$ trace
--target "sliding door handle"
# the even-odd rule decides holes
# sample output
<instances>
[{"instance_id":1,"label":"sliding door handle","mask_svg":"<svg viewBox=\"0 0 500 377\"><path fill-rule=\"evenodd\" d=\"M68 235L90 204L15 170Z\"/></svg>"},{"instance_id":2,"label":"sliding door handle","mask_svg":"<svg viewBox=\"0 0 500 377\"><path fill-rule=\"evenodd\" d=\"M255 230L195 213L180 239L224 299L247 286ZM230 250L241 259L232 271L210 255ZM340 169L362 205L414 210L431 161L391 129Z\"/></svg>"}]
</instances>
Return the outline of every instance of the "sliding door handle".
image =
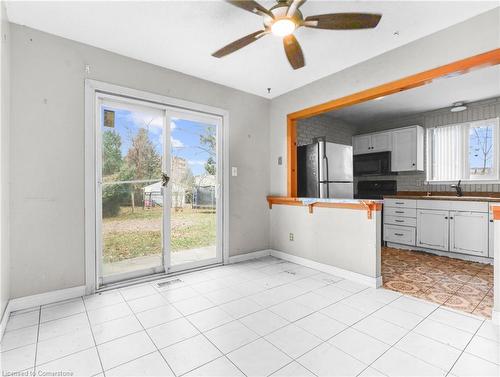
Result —
<instances>
[{"instance_id":1,"label":"sliding door handle","mask_svg":"<svg viewBox=\"0 0 500 377\"><path fill-rule=\"evenodd\" d=\"M166 173L162 173L162 186L165 187L168 185L170 178Z\"/></svg>"}]
</instances>

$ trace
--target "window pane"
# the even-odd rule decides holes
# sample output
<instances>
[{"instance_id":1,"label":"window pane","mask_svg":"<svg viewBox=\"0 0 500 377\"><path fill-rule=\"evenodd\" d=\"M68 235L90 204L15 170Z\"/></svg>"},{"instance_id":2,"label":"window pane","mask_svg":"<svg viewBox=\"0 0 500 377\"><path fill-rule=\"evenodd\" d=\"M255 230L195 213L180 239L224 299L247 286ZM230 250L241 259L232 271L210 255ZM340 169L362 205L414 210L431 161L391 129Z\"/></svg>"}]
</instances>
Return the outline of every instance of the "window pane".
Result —
<instances>
[{"instance_id":1,"label":"window pane","mask_svg":"<svg viewBox=\"0 0 500 377\"><path fill-rule=\"evenodd\" d=\"M431 157L432 161L431 168L432 173L431 180L444 181L453 181L461 179L464 171L463 163L465 159L462 146L463 146L464 134L462 125L454 125L452 126L445 126L431 129L428 135L432 141L432 150Z\"/></svg>"},{"instance_id":2,"label":"window pane","mask_svg":"<svg viewBox=\"0 0 500 377\"><path fill-rule=\"evenodd\" d=\"M494 139L493 141L494 133L494 126L491 124L483 124L479 125L471 125L469 133L469 166L471 178L479 179L484 178L484 179L492 177L494 174Z\"/></svg>"},{"instance_id":3,"label":"window pane","mask_svg":"<svg viewBox=\"0 0 500 377\"><path fill-rule=\"evenodd\" d=\"M113 182L140 180L159 180L161 176L163 139L163 121L164 115L162 111L151 108L141 108L131 105L126 105L116 102L106 101L101 108L101 126L103 149L102 158L103 170L102 168L103 181L108 183Z\"/></svg>"}]
</instances>

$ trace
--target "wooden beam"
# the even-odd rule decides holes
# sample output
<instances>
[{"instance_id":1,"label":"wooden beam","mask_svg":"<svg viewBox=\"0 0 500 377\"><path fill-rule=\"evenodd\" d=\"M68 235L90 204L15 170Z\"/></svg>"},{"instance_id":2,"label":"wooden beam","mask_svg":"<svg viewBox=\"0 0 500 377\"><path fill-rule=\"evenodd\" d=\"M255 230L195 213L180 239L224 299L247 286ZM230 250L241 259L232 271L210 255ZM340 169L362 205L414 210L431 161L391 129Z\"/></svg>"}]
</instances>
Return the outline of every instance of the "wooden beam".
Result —
<instances>
[{"instance_id":1,"label":"wooden beam","mask_svg":"<svg viewBox=\"0 0 500 377\"><path fill-rule=\"evenodd\" d=\"M321 104L292 113L287 115L287 193L289 197L297 197L297 159L296 126L298 120L315 116L330 111L350 106L385 96L414 88L428 84L437 79L451 77L467 73L473 70L500 64L500 48L494 50L457 61L435 68L365 90Z\"/></svg>"},{"instance_id":2,"label":"wooden beam","mask_svg":"<svg viewBox=\"0 0 500 377\"><path fill-rule=\"evenodd\" d=\"M297 197L297 139L296 141L297 126L296 125L297 121L288 117L287 120L287 193L289 197Z\"/></svg>"},{"instance_id":3,"label":"wooden beam","mask_svg":"<svg viewBox=\"0 0 500 377\"><path fill-rule=\"evenodd\" d=\"M391 82L384 84L331 101L289 114L289 117L294 120L306 118L337 109L350 106L384 96L407 90L431 83L436 79L464 74L473 70L495 65L500 64L500 48L464 59L416 74Z\"/></svg>"}]
</instances>

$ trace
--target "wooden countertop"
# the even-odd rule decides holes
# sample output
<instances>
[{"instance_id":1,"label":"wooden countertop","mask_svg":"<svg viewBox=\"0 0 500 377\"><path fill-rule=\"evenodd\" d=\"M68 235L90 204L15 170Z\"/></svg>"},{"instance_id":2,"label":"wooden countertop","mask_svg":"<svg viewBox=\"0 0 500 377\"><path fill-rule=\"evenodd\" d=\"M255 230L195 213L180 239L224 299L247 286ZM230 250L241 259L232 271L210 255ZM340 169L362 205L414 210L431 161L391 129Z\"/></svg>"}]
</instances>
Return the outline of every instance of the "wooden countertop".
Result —
<instances>
[{"instance_id":1,"label":"wooden countertop","mask_svg":"<svg viewBox=\"0 0 500 377\"><path fill-rule=\"evenodd\" d=\"M500 197L488 196L473 196L465 195L461 197L449 195L441 195L435 194L428 196L424 194L418 195L412 195L398 194L396 195L390 195L384 196L384 199L404 199L427 200L442 200L465 201L469 201L492 202L500 202Z\"/></svg>"},{"instance_id":2,"label":"wooden countertop","mask_svg":"<svg viewBox=\"0 0 500 377\"><path fill-rule=\"evenodd\" d=\"M368 219L372 219L372 211L381 211L382 207L382 204L380 200L356 200L358 199L348 200L338 199L338 202L334 199L325 202L320 199L316 202L303 202L302 200L306 201L305 198L288 197L268 196L267 199L269 207L271 210L273 205L305 206L309 207L309 212L313 214L313 209L317 207L326 208L334 208L358 210L362 210L367 212Z\"/></svg>"}]
</instances>

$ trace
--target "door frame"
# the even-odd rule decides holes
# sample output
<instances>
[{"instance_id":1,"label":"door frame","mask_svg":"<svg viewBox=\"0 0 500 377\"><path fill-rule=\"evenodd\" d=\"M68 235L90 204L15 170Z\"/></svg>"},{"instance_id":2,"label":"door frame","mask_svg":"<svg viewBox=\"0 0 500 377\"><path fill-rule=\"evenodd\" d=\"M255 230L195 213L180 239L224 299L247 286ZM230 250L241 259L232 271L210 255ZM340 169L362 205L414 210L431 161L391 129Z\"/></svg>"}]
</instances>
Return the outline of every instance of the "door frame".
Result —
<instances>
[{"instance_id":1,"label":"door frame","mask_svg":"<svg viewBox=\"0 0 500 377\"><path fill-rule=\"evenodd\" d=\"M221 187L219 191L222 225L218 230L222 233L219 237L221 243L222 261L226 265L229 261L229 132L229 112L223 109L153 93L90 79L85 79L85 126L84 167L85 175L84 180L85 208L84 212L85 222L85 278L86 294L93 294L98 288L98 254L96 249L97 235L97 212L96 208L97 200L96 192L97 176L97 165L96 146L97 134L95 125L97 100L97 94L120 96L130 100L144 101L154 104L171 108L175 110L196 112L221 118L220 128L222 133L219 147L222 155L220 159L220 177Z\"/></svg>"},{"instance_id":2,"label":"door frame","mask_svg":"<svg viewBox=\"0 0 500 377\"><path fill-rule=\"evenodd\" d=\"M164 105L142 100L126 98L120 95L99 92L94 94L95 105L94 106L94 125L95 139L94 150L96 154L95 173L95 203L94 207L95 211L95 242L96 280L97 288L108 285L139 278L153 274L158 274L163 273L167 262L165 250L166 250L166 239L165 235L169 237L169 213L165 212L162 217L162 248L161 265L142 269L124 272L108 276L101 276L103 261L102 218L102 192L103 188L102 175L102 159L97 157L102 154L101 107L103 102L108 101L119 103L132 106L146 107L162 111L164 120L162 137L163 141L163 148L161 166L161 171L169 173L168 168L170 160L170 155L166 152L170 147L170 128L167 129L167 114L168 108ZM170 204L169 200L168 190L163 190L163 198L164 208L168 208Z\"/></svg>"}]
</instances>

